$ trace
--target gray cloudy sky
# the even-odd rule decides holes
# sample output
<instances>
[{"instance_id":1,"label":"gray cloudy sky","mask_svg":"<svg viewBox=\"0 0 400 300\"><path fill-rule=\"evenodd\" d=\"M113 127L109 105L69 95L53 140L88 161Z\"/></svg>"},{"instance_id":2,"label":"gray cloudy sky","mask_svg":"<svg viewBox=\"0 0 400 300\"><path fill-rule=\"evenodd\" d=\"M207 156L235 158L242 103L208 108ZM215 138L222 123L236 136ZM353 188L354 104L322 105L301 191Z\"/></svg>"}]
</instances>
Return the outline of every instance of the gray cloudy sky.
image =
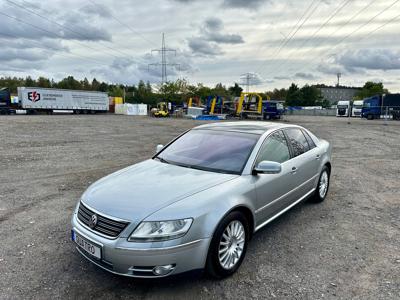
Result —
<instances>
[{"instance_id":1,"label":"gray cloudy sky","mask_svg":"<svg viewBox=\"0 0 400 300\"><path fill-rule=\"evenodd\" d=\"M169 55L168 62L180 64L180 69L169 69L169 79L184 77L191 83L201 82L211 85L221 82L228 85L240 81L240 75L246 72L255 72L254 90L263 90L286 87L292 82L300 84L324 83L330 85L336 83L336 72L342 72L342 84L357 86L368 80L382 81L390 90L400 92L400 0L343 0L339 1L323 0L156 0L149 1L129 0L82 0L45 1L31 0L0 0L0 76L46 76L58 80L70 74L81 79L85 77L108 81L133 84L142 79L156 83L160 81L160 69L148 68L147 64L157 62L160 58L150 50L160 48L162 31L166 34L167 47L177 49L176 56Z\"/></svg>"}]
</instances>

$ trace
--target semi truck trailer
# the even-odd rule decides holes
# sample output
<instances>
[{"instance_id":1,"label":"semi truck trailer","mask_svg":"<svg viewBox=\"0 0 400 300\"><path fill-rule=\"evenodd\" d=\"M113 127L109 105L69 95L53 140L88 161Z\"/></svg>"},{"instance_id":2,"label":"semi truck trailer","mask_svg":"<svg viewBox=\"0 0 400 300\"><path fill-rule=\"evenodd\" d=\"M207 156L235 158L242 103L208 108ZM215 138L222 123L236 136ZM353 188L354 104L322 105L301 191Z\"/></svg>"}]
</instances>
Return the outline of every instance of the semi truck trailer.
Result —
<instances>
[{"instance_id":1,"label":"semi truck trailer","mask_svg":"<svg viewBox=\"0 0 400 300\"><path fill-rule=\"evenodd\" d=\"M109 109L109 101L107 93L88 91L39 88L25 87L18 87L18 96L22 109L26 109L28 114L43 111L47 112L55 110L71 110L75 113L86 113L107 112Z\"/></svg>"},{"instance_id":2,"label":"semi truck trailer","mask_svg":"<svg viewBox=\"0 0 400 300\"><path fill-rule=\"evenodd\" d=\"M41 112L50 113L61 110L69 110L75 113L86 113L107 112L109 109L109 101L107 93L88 91L70 90L27 87L17 87L19 103L12 103L9 88L4 88L0 89L0 113L5 114L10 114L14 113L18 110L26 110L26 114L33 114Z\"/></svg>"},{"instance_id":3,"label":"semi truck trailer","mask_svg":"<svg viewBox=\"0 0 400 300\"><path fill-rule=\"evenodd\" d=\"M378 95L368 98L364 99L364 102L361 116L369 120L378 119L383 116L387 115L395 120L400 120L400 94L387 94L385 95Z\"/></svg>"}]
</instances>

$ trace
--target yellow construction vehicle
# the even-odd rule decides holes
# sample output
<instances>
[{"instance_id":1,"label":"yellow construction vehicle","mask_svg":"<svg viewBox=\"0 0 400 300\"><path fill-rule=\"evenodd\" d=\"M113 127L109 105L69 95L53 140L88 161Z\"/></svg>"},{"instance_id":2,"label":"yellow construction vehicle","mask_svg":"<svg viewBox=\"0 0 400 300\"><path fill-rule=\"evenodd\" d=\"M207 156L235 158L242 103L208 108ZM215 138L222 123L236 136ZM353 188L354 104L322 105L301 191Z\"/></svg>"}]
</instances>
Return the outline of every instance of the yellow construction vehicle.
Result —
<instances>
[{"instance_id":1,"label":"yellow construction vehicle","mask_svg":"<svg viewBox=\"0 0 400 300\"><path fill-rule=\"evenodd\" d=\"M257 93L249 92L250 93L244 92L242 92L236 107L236 113L235 113L237 117L246 118L249 116L254 116L254 115L258 118L262 118L263 113L262 111L263 107L262 96ZM255 102L252 100L255 99Z\"/></svg>"},{"instance_id":2,"label":"yellow construction vehicle","mask_svg":"<svg viewBox=\"0 0 400 300\"><path fill-rule=\"evenodd\" d=\"M157 117L169 117L169 115L168 104L165 102L159 102L157 105L157 109L154 113L154 116Z\"/></svg>"}]
</instances>

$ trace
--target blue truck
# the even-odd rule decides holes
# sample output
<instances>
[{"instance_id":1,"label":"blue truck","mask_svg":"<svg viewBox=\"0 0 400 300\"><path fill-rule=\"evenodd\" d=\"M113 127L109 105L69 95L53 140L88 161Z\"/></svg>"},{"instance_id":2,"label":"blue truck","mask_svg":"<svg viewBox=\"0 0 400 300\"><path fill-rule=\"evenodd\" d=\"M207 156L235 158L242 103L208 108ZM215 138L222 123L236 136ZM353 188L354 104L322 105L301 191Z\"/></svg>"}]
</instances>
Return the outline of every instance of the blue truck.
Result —
<instances>
[{"instance_id":1,"label":"blue truck","mask_svg":"<svg viewBox=\"0 0 400 300\"><path fill-rule=\"evenodd\" d=\"M11 102L11 97L9 88L0 88L0 114L15 114L16 112L16 108L18 107L12 103Z\"/></svg>"},{"instance_id":2,"label":"blue truck","mask_svg":"<svg viewBox=\"0 0 400 300\"><path fill-rule=\"evenodd\" d=\"M266 120L276 119L280 119L283 114L284 114L285 110L284 111L283 101L271 100L267 100L269 101L263 101L263 119Z\"/></svg>"},{"instance_id":3,"label":"blue truck","mask_svg":"<svg viewBox=\"0 0 400 300\"><path fill-rule=\"evenodd\" d=\"M400 120L400 94L387 94L385 95L378 95L367 98L364 99L363 108L362 107L361 117L369 120L378 119L383 115L387 115L391 116L395 120Z\"/></svg>"}]
</instances>

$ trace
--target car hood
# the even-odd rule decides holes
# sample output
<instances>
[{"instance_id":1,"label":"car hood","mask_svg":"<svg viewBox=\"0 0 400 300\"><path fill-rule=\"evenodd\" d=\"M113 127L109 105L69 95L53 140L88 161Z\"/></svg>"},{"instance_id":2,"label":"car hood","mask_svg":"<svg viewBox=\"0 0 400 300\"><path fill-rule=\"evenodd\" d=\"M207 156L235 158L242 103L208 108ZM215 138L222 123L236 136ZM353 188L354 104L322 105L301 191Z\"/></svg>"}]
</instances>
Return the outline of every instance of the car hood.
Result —
<instances>
[{"instance_id":1,"label":"car hood","mask_svg":"<svg viewBox=\"0 0 400 300\"><path fill-rule=\"evenodd\" d=\"M90 186L82 197L83 203L103 214L137 223L156 211L173 203L194 194L238 177L238 175L227 174L210 172L182 167L153 160L147 160L145 161L121 170L101 179Z\"/></svg>"}]
</instances>

